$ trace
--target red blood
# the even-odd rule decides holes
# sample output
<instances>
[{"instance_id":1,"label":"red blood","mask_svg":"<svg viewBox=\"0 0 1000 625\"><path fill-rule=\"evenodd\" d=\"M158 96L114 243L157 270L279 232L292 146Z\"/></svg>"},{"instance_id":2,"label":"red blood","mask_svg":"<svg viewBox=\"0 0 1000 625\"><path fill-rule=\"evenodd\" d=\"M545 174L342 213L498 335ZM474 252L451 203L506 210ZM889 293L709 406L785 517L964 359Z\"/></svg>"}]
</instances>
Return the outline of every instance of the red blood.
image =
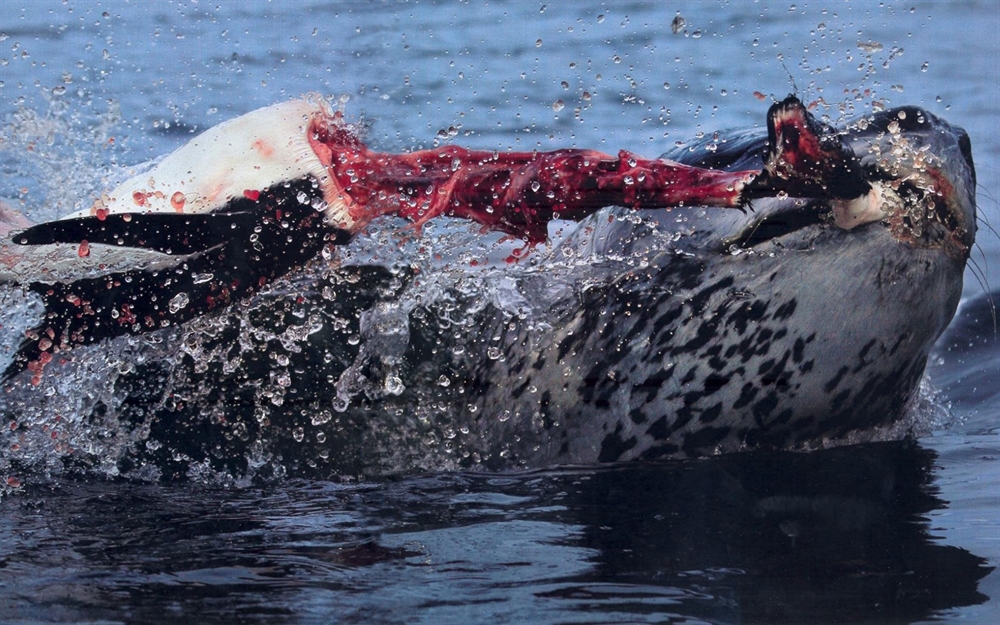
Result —
<instances>
[{"instance_id":1,"label":"red blood","mask_svg":"<svg viewBox=\"0 0 1000 625\"><path fill-rule=\"evenodd\" d=\"M248 189L243 191L244 196L252 201L257 201L260 195L260 191L256 190L250 190Z\"/></svg>"},{"instance_id":2,"label":"red blood","mask_svg":"<svg viewBox=\"0 0 1000 625\"><path fill-rule=\"evenodd\" d=\"M357 230L379 215L394 214L413 221L417 227L440 215L466 218L534 244L547 240L547 223L555 218L578 220L606 206L619 205L634 208L665 208L688 204L693 205L740 208L742 189L759 171L729 172L697 168L670 161L646 159L622 150L615 157L592 150L568 149L549 152L497 152L449 146L405 154L390 154L371 151L345 127L335 123L325 127L315 123L309 136L315 150L320 146L330 151L329 170L344 196Z\"/></svg>"},{"instance_id":3,"label":"red blood","mask_svg":"<svg viewBox=\"0 0 1000 625\"><path fill-rule=\"evenodd\" d=\"M177 190L171 197L170 201L173 208L178 212L182 212L186 201L185 195L181 192Z\"/></svg>"},{"instance_id":4,"label":"red blood","mask_svg":"<svg viewBox=\"0 0 1000 625\"><path fill-rule=\"evenodd\" d=\"M104 221L109 213L107 209L103 208L98 208L95 212L96 218L100 221Z\"/></svg>"},{"instance_id":5,"label":"red blood","mask_svg":"<svg viewBox=\"0 0 1000 625\"><path fill-rule=\"evenodd\" d=\"M128 304L122 304L121 309L120 315L118 319L119 324L124 325L130 325L134 323L136 319L133 313L132 313Z\"/></svg>"},{"instance_id":6,"label":"red blood","mask_svg":"<svg viewBox=\"0 0 1000 625\"><path fill-rule=\"evenodd\" d=\"M78 248L78 256L81 258L85 258L89 256L90 252L89 244L86 240L82 240Z\"/></svg>"}]
</instances>

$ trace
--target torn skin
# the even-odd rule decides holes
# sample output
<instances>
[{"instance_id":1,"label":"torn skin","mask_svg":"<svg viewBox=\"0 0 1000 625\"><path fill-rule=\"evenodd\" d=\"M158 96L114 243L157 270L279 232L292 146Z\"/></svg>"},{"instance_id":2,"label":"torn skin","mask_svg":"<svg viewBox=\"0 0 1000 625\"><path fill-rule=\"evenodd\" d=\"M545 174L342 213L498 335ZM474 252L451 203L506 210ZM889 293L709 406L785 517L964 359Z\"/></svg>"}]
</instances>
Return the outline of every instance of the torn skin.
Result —
<instances>
[{"instance_id":1,"label":"torn skin","mask_svg":"<svg viewBox=\"0 0 1000 625\"><path fill-rule=\"evenodd\" d=\"M872 189L854 153L843 141L836 129L823 125L792 95L771 106L767 114L768 142L764 158L764 169L743 189L746 200L785 193L793 197L853 200L867 195Z\"/></svg>"},{"instance_id":2,"label":"torn skin","mask_svg":"<svg viewBox=\"0 0 1000 625\"><path fill-rule=\"evenodd\" d=\"M742 208L742 190L760 171L729 172L697 168L669 161L645 159L622 150L616 157L591 150L569 149L546 152L498 152L450 146L404 154L372 152L336 118L331 124L315 118L310 130L310 144L332 176L339 204L346 205L354 231L381 215L396 215L412 221L417 228L433 218L443 215L468 219L522 239L532 245L546 241L548 222L556 218L579 220L606 206L617 205L636 209L665 208L687 205Z\"/></svg>"}]
</instances>

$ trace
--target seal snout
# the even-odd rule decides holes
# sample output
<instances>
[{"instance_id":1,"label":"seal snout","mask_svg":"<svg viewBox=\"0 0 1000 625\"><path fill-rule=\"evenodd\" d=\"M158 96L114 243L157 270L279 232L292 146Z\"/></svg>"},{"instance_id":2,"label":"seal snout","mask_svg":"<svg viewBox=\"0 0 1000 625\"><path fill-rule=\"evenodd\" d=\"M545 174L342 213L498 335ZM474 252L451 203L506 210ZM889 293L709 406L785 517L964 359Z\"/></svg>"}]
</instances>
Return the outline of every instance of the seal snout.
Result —
<instances>
[{"instance_id":1,"label":"seal snout","mask_svg":"<svg viewBox=\"0 0 1000 625\"><path fill-rule=\"evenodd\" d=\"M974 242L976 229L975 208L976 177L969 137L963 129L952 125L919 107L907 106L880 112L872 116L860 118L851 126L845 139L860 157L860 163L882 193L882 209L886 214L884 221L896 239L909 245L926 248L941 248L956 258L966 258Z\"/></svg>"}]
</instances>

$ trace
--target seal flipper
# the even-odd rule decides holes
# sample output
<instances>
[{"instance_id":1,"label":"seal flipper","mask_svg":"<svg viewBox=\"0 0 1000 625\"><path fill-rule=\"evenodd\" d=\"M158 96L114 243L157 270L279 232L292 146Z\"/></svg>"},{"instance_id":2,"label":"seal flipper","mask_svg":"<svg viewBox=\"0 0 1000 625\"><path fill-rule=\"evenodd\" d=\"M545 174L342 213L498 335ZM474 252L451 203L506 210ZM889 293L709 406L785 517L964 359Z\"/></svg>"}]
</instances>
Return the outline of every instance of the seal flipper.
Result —
<instances>
[{"instance_id":1,"label":"seal flipper","mask_svg":"<svg viewBox=\"0 0 1000 625\"><path fill-rule=\"evenodd\" d=\"M793 197L839 199L854 199L865 195L872 189L853 151L842 139L835 129L825 126L813 117L795 96L791 96L771 106L767 115L768 140L764 156L764 170L742 190L744 202L761 197L770 197L781 191Z\"/></svg>"},{"instance_id":2,"label":"seal flipper","mask_svg":"<svg viewBox=\"0 0 1000 625\"><path fill-rule=\"evenodd\" d=\"M249 211L181 215L161 213L129 213L109 214L102 218L92 216L58 220L39 224L14 234L12 240L19 245L36 245L85 242L116 246L147 249L171 255L188 255L204 251L233 236L233 230L246 230L259 220L259 216Z\"/></svg>"}]
</instances>

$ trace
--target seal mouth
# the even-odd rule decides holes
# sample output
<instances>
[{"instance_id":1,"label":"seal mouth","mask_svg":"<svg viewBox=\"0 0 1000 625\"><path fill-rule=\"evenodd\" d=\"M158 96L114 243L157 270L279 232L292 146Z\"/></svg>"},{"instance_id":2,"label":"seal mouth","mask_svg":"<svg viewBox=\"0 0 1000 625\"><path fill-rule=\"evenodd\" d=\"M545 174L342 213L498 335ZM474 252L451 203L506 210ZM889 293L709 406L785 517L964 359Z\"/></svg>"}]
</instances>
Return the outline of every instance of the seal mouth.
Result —
<instances>
[{"instance_id":1,"label":"seal mouth","mask_svg":"<svg viewBox=\"0 0 1000 625\"><path fill-rule=\"evenodd\" d=\"M747 226L737 236L724 240L724 249L728 251L735 247L746 249L754 248L814 226L822 225L830 221L830 208L823 201L794 201L787 206L763 214Z\"/></svg>"},{"instance_id":2,"label":"seal mouth","mask_svg":"<svg viewBox=\"0 0 1000 625\"><path fill-rule=\"evenodd\" d=\"M912 247L939 249L958 259L967 258L975 236L975 172L967 133L916 107L904 107L861 118L841 130L819 123L796 98L792 96L772 106L768 114L768 136L764 145L762 174L747 186L743 196L749 205L754 200L766 201L762 214L725 243L725 249L756 247L812 226L834 226L845 233L866 224L882 224L898 242ZM778 204L772 204L766 193L778 188Z\"/></svg>"},{"instance_id":3,"label":"seal mouth","mask_svg":"<svg viewBox=\"0 0 1000 625\"><path fill-rule=\"evenodd\" d=\"M868 178L872 187L870 193L854 200L787 200L785 205L763 213L740 231L738 235L724 240L724 250L731 250L734 246L744 249L755 248L812 227L833 226L846 233L857 227L870 223L883 223L898 241L917 247L942 248L960 256L968 254L969 247L965 240L967 232L953 204L954 192L942 176L938 181L938 187L918 180L895 179L879 171L873 171ZM862 220L851 220L854 214L866 215Z\"/></svg>"}]
</instances>

